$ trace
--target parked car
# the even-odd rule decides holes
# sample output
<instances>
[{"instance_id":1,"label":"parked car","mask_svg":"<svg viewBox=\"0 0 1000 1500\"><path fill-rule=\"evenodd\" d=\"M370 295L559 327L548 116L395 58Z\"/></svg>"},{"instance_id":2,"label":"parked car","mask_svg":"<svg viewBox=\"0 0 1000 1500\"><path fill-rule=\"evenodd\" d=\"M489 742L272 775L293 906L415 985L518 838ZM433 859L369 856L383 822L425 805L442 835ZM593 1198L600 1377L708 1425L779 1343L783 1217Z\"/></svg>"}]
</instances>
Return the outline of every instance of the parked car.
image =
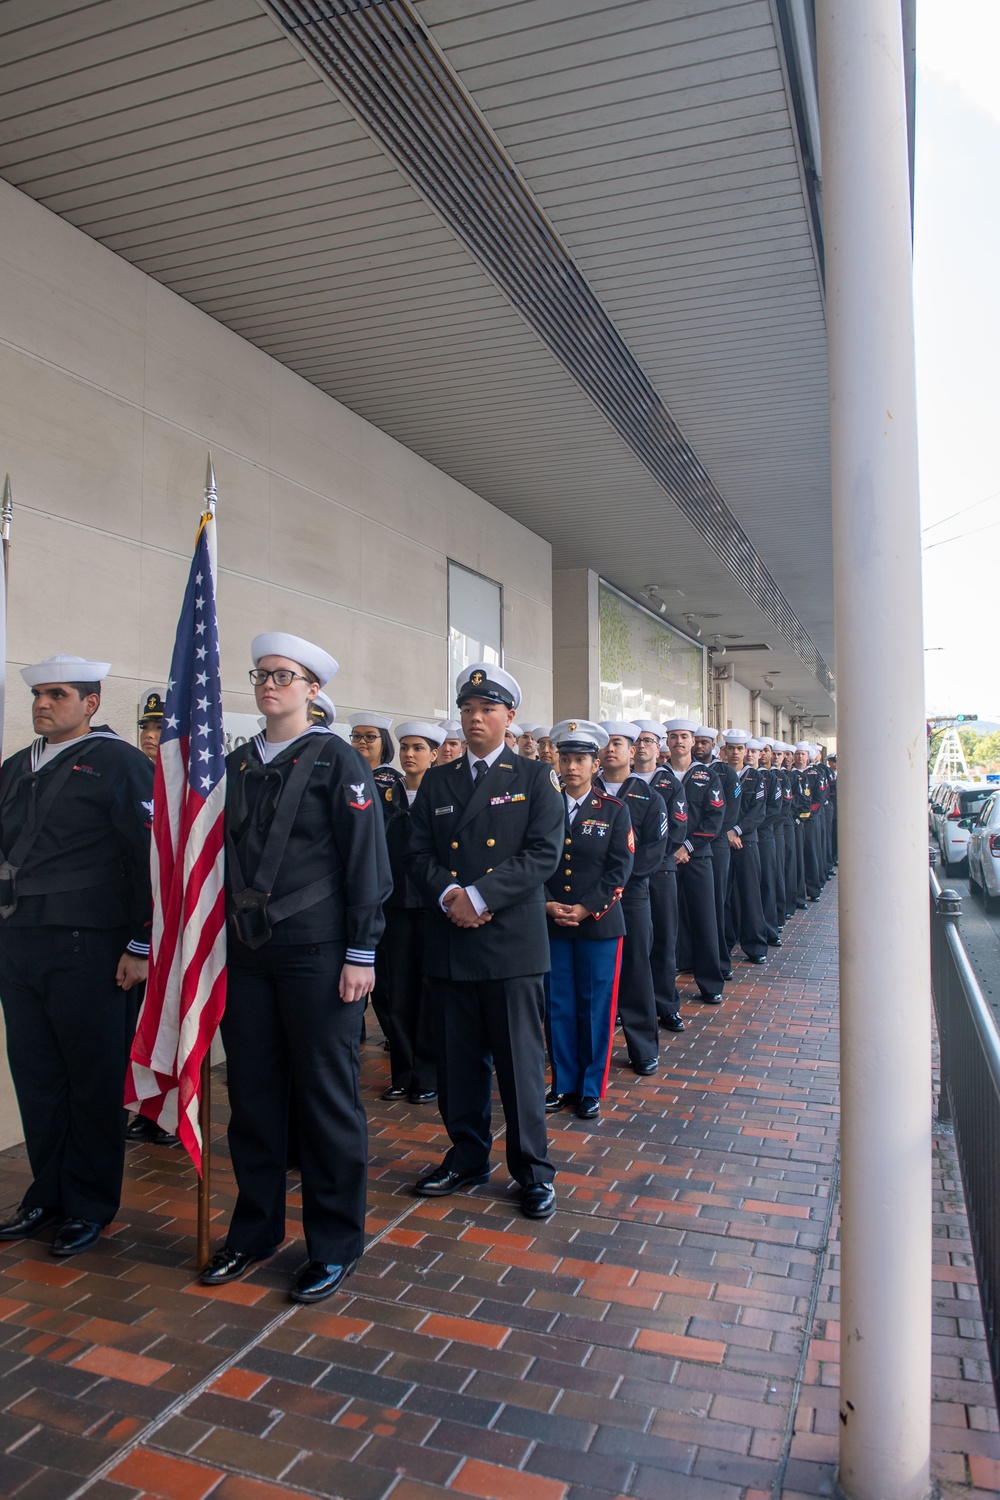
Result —
<instances>
[{"instance_id":1,"label":"parked car","mask_svg":"<svg viewBox=\"0 0 1000 1500\"><path fill-rule=\"evenodd\" d=\"M969 829L968 859L970 889L981 889L986 910L992 909L995 903L1000 902L1000 792L995 787Z\"/></svg>"},{"instance_id":2,"label":"parked car","mask_svg":"<svg viewBox=\"0 0 1000 1500\"><path fill-rule=\"evenodd\" d=\"M971 824L979 814L985 804L994 794L994 788L984 783L973 785L958 783L951 785L941 800L941 809L937 816L937 837L946 874L957 874L967 859Z\"/></svg>"}]
</instances>

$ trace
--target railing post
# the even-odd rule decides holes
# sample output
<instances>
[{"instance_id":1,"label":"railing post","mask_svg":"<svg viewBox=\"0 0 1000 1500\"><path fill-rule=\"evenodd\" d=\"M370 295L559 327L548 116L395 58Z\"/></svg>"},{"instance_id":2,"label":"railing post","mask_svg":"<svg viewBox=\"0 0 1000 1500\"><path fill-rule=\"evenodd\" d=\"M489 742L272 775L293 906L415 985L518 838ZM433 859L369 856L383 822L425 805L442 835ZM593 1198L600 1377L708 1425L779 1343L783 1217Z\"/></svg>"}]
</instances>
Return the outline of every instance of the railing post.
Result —
<instances>
[{"instance_id":1,"label":"railing post","mask_svg":"<svg viewBox=\"0 0 1000 1500\"><path fill-rule=\"evenodd\" d=\"M952 888L940 890L936 898L932 926L932 971L940 1055L940 1079L937 1114L940 1123L950 1123L952 1119L951 1103L948 1085L951 1074L951 1027L953 1011L952 970L947 961L946 937L943 928L948 924L957 926L961 918L962 904L961 894Z\"/></svg>"}]
</instances>

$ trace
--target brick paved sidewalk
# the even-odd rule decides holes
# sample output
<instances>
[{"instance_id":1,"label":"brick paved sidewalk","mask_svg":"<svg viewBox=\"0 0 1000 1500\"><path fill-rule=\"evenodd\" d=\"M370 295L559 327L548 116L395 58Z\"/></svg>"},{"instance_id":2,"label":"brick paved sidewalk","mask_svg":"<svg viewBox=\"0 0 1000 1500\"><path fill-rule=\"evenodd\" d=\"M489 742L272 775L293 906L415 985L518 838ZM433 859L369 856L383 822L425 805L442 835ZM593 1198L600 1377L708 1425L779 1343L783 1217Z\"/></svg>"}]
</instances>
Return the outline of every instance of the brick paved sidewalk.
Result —
<instances>
[{"instance_id":1,"label":"brick paved sidewalk","mask_svg":"<svg viewBox=\"0 0 1000 1500\"><path fill-rule=\"evenodd\" d=\"M837 1439L836 1246L837 1081L835 888L789 926L786 946L761 970L741 967L723 1008L687 1005L688 1031L663 1039L664 1072L646 1080L616 1068L600 1122L552 1119L560 1212L541 1226L520 1218L499 1164L490 1186L443 1200L415 1200L409 1189L419 1170L439 1160L445 1141L434 1109L381 1103L388 1063L376 1037L365 1049L363 1077L371 1124L370 1248L345 1293L316 1308L292 1308L283 1291L304 1253L299 1239L244 1282L209 1292L191 1279L195 1200L192 1174L177 1150L131 1147L123 1213L96 1250L67 1263L50 1257L45 1238L0 1249L0 1494L47 1500L86 1494L96 1500L271 1500L305 1494L357 1500L426 1500L445 1491L486 1500L743 1499L830 1494ZM935 1469L948 1491L985 1495L1000 1489L1000 1449L965 1221L949 1142L943 1141L937 1187ZM0 1155L3 1201L17 1202L27 1177L22 1151ZM233 1194L219 1130L214 1201L220 1240ZM220 1084L215 1118L226 1115Z\"/></svg>"}]
</instances>

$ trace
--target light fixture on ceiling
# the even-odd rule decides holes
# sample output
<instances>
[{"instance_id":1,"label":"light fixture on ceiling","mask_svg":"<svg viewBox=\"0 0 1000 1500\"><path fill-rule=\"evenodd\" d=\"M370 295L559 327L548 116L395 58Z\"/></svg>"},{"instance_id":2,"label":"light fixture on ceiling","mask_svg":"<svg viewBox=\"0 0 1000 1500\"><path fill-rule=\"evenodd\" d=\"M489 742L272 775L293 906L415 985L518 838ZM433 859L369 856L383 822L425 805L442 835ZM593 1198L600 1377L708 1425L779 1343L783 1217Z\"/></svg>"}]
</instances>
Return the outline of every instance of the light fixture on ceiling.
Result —
<instances>
[{"instance_id":1,"label":"light fixture on ceiling","mask_svg":"<svg viewBox=\"0 0 1000 1500\"><path fill-rule=\"evenodd\" d=\"M685 618L689 631L697 638L701 638L702 634L701 626L696 624L694 614L688 613Z\"/></svg>"},{"instance_id":2,"label":"light fixture on ceiling","mask_svg":"<svg viewBox=\"0 0 1000 1500\"><path fill-rule=\"evenodd\" d=\"M717 633L714 637L713 644L711 648L713 655L724 656L727 650L726 646L722 642L722 638Z\"/></svg>"}]
</instances>

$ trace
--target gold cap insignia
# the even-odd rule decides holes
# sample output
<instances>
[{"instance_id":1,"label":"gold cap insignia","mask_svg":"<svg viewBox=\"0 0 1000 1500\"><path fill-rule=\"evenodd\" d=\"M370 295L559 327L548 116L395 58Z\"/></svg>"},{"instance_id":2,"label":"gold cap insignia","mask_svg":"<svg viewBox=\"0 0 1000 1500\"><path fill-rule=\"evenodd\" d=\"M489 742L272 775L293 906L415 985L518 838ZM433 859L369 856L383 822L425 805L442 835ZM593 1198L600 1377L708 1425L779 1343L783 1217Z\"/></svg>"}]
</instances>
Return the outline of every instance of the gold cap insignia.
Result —
<instances>
[{"instance_id":1,"label":"gold cap insignia","mask_svg":"<svg viewBox=\"0 0 1000 1500\"><path fill-rule=\"evenodd\" d=\"M568 725L568 731L572 733L576 732L578 727L577 723L575 721L571 721Z\"/></svg>"},{"instance_id":2,"label":"gold cap insignia","mask_svg":"<svg viewBox=\"0 0 1000 1500\"><path fill-rule=\"evenodd\" d=\"M477 670L471 674L469 681L472 686L477 687L481 686L486 680L486 674L481 670Z\"/></svg>"}]
</instances>

